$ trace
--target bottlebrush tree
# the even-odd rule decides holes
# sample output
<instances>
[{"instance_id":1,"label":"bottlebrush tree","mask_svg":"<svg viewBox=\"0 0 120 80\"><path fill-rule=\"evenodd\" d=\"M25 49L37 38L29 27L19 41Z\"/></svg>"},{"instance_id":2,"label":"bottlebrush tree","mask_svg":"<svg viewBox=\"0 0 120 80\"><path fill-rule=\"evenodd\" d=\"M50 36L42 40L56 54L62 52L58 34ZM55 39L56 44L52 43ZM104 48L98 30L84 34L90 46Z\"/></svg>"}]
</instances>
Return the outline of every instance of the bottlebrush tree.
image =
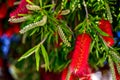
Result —
<instances>
[{"instance_id":1,"label":"bottlebrush tree","mask_svg":"<svg viewBox=\"0 0 120 80\"><path fill-rule=\"evenodd\" d=\"M120 69L113 66L120 67L120 56L119 52L120 50L118 45L117 44L119 41L118 37L116 40L116 33L119 32L120 28L120 1L118 0L21 0L17 8L12 11L11 10L9 21L11 23L20 23L21 25L21 30L19 31L21 35L23 35L24 41L26 37L32 38L32 47L17 60L20 61L24 59L28 59L30 56L34 56L35 55L36 64L36 68L37 72L40 69L45 69L46 73L49 72L55 72L59 73L62 72L62 76L61 79L64 80L75 80L77 79L88 80L91 78L88 78L91 73L92 70L98 70L106 65L109 65L112 74L113 80L117 80L116 77L116 70L118 70L118 74Z\"/></svg>"}]
</instances>

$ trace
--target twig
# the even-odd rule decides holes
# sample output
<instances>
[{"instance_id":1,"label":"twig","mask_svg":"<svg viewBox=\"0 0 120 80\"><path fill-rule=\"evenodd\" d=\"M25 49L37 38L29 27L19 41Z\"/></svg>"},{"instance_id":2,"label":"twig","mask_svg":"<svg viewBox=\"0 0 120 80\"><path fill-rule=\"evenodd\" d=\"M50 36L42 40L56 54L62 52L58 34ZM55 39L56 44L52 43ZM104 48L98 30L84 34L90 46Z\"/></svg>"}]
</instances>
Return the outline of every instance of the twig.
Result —
<instances>
[{"instance_id":1,"label":"twig","mask_svg":"<svg viewBox=\"0 0 120 80\"><path fill-rule=\"evenodd\" d=\"M52 4L55 4L55 2L56 1L52 0ZM54 6L53 11L55 11L55 7Z\"/></svg>"},{"instance_id":2,"label":"twig","mask_svg":"<svg viewBox=\"0 0 120 80\"><path fill-rule=\"evenodd\" d=\"M88 18L88 11L87 6L85 2L85 0L83 0L83 6L84 4L86 15L87 20Z\"/></svg>"}]
</instances>

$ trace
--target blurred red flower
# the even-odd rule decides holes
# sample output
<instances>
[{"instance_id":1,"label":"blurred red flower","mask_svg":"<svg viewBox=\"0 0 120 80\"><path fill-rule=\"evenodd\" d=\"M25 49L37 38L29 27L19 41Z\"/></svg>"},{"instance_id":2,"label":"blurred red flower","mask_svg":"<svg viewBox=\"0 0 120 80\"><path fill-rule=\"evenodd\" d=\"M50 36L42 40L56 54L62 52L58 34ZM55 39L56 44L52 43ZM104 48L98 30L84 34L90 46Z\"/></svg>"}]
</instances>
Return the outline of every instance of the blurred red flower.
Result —
<instances>
[{"instance_id":1,"label":"blurred red flower","mask_svg":"<svg viewBox=\"0 0 120 80\"><path fill-rule=\"evenodd\" d=\"M0 6L0 19L2 19L6 17L7 11L8 9L6 4L5 3L1 3Z\"/></svg>"}]
</instances>

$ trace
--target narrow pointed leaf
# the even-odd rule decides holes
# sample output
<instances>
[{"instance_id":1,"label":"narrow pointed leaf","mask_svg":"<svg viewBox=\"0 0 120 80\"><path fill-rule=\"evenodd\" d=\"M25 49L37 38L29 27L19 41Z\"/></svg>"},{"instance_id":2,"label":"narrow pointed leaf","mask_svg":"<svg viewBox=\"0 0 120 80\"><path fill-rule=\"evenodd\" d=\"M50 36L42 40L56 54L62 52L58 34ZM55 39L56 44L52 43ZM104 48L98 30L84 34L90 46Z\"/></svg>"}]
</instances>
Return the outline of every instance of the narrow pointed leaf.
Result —
<instances>
[{"instance_id":1,"label":"narrow pointed leaf","mask_svg":"<svg viewBox=\"0 0 120 80\"><path fill-rule=\"evenodd\" d=\"M110 36L108 34L104 32L97 26L93 23L92 24L97 31L102 35L105 36Z\"/></svg>"},{"instance_id":2,"label":"narrow pointed leaf","mask_svg":"<svg viewBox=\"0 0 120 80\"><path fill-rule=\"evenodd\" d=\"M23 55L17 60L20 61L28 57L34 53L36 48L36 46L34 47L29 50Z\"/></svg>"},{"instance_id":3,"label":"narrow pointed leaf","mask_svg":"<svg viewBox=\"0 0 120 80\"><path fill-rule=\"evenodd\" d=\"M39 68L39 64L40 60L39 51L40 45L38 45L35 52L36 64L36 69L38 72Z\"/></svg>"},{"instance_id":4,"label":"narrow pointed leaf","mask_svg":"<svg viewBox=\"0 0 120 80\"><path fill-rule=\"evenodd\" d=\"M46 70L49 69L49 61L48 54L44 46L42 45L41 44L41 49L42 53L45 63L45 68Z\"/></svg>"}]
</instances>

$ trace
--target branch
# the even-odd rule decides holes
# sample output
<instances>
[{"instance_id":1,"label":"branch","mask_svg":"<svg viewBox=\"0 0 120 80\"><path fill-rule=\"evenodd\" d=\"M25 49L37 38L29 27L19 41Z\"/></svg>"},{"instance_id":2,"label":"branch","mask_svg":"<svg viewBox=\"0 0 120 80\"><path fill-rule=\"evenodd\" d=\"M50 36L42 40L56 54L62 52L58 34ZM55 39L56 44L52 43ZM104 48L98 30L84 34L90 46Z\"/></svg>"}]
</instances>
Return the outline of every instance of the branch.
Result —
<instances>
[{"instance_id":1,"label":"branch","mask_svg":"<svg viewBox=\"0 0 120 80\"><path fill-rule=\"evenodd\" d=\"M85 0L83 0L83 4L85 8L86 16L87 20L88 18L88 11L87 6Z\"/></svg>"},{"instance_id":2,"label":"branch","mask_svg":"<svg viewBox=\"0 0 120 80\"><path fill-rule=\"evenodd\" d=\"M52 0L52 4L55 4L55 2L56 1ZM54 6L53 11L55 11L55 7Z\"/></svg>"}]
</instances>

